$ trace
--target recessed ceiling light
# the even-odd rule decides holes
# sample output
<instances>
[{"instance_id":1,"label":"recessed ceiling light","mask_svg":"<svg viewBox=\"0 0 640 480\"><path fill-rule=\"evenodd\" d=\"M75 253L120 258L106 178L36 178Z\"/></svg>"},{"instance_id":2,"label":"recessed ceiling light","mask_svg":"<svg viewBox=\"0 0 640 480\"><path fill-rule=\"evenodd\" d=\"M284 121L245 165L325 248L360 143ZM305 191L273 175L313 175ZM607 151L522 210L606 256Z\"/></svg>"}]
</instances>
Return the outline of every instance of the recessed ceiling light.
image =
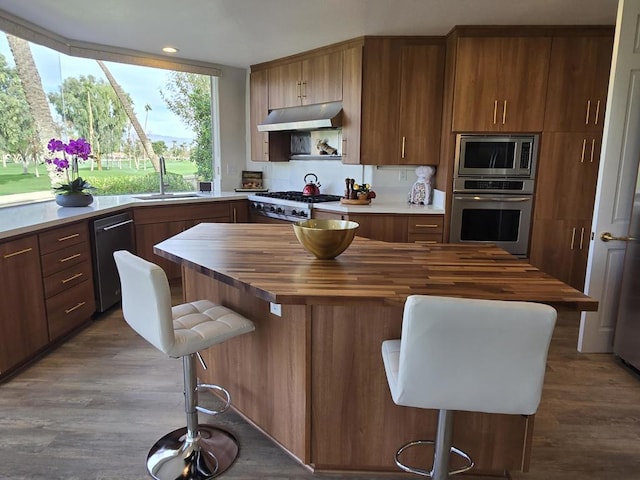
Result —
<instances>
[{"instance_id":1,"label":"recessed ceiling light","mask_svg":"<svg viewBox=\"0 0 640 480\"><path fill-rule=\"evenodd\" d=\"M162 51L166 53L177 53L179 50L177 48L169 46L167 46L162 48Z\"/></svg>"}]
</instances>

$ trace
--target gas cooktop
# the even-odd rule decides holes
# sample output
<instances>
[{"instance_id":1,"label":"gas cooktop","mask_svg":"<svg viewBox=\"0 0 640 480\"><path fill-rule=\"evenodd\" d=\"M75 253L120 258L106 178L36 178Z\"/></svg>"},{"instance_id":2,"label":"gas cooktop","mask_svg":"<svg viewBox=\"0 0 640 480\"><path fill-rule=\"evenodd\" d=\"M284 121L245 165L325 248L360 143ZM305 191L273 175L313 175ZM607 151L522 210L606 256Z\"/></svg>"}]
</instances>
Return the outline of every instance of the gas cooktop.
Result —
<instances>
[{"instance_id":1,"label":"gas cooktop","mask_svg":"<svg viewBox=\"0 0 640 480\"><path fill-rule=\"evenodd\" d=\"M282 192L274 192L256 193L255 195L257 196L282 200L286 200L299 202L312 204L313 203L332 202L339 201L341 197L337 195L324 194L314 195L303 195L302 192L292 191L284 191Z\"/></svg>"}]
</instances>

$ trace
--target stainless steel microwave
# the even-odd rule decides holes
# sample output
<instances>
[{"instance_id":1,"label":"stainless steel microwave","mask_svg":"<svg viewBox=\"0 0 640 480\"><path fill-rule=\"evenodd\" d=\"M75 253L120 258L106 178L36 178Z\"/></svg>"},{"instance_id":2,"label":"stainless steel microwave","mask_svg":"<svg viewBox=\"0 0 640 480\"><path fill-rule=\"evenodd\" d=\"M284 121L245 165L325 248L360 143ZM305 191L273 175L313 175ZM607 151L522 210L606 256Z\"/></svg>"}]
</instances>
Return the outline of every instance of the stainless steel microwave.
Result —
<instances>
[{"instance_id":1,"label":"stainless steel microwave","mask_svg":"<svg viewBox=\"0 0 640 480\"><path fill-rule=\"evenodd\" d=\"M535 172L538 143L538 135L484 135L458 134L456 140L455 177L473 176L490 177L517 177L534 178Z\"/></svg>"}]
</instances>

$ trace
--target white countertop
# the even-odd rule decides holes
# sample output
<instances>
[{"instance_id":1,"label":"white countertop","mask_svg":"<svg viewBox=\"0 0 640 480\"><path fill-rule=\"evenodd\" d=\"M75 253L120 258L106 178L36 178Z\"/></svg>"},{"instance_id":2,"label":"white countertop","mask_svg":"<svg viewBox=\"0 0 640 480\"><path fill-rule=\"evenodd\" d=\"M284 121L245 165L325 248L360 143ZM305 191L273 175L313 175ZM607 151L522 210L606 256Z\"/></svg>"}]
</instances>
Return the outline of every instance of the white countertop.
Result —
<instances>
[{"instance_id":1,"label":"white countertop","mask_svg":"<svg viewBox=\"0 0 640 480\"><path fill-rule=\"evenodd\" d=\"M354 205L342 204L339 202L327 202L313 205L315 210L322 210L342 213L365 214L445 214L444 208L432 205L415 205L404 202L396 201L373 199L369 205Z\"/></svg>"},{"instance_id":2,"label":"white countertop","mask_svg":"<svg viewBox=\"0 0 640 480\"><path fill-rule=\"evenodd\" d=\"M134 198L145 194L110 196L95 196L92 204L87 207L59 207L53 199L48 201L19 205L11 205L0 208L0 239L31 232L44 228L58 226L75 221L104 215L132 207L149 206L167 204L218 201L240 199L247 199L246 193L224 192L210 194L205 192L196 197L143 200Z\"/></svg>"},{"instance_id":3,"label":"white countertop","mask_svg":"<svg viewBox=\"0 0 640 480\"><path fill-rule=\"evenodd\" d=\"M101 216L135 206L140 207L168 204L218 201L247 199L247 193L225 192L212 193L203 193L195 197L142 200L134 197L145 195L95 196L92 204L87 207L60 207L52 200L20 205L11 205L0 207L0 239L32 232L45 228L59 226L79 220ZM368 205L344 205L339 202L328 202L314 205L315 209L346 213L389 214L445 214L444 208L438 205L421 206L395 200L388 200L377 198Z\"/></svg>"}]
</instances>

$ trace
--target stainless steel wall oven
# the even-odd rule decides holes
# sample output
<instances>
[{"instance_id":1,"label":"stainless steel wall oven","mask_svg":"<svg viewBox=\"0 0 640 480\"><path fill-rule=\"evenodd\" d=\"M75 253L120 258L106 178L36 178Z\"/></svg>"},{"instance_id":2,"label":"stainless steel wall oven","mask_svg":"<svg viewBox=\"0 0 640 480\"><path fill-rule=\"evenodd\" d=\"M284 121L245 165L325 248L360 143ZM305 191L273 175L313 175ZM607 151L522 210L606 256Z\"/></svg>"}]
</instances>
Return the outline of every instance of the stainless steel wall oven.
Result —
<instances>
[{"instance_id":1,"label":"stainless steel wall oven","mask_svg":"<svg viewBox=\"0 0 640 480\"><path fill-rule=\"evenodd\" d=\"M450 241L456 243L493 243L517 256L524 257L528 256L528 251L532 214L536 159L538 137L534 135L506 136L502 135L491 136L458 135L454 177L450 237Z\"/></svg>"}]
</instances>

